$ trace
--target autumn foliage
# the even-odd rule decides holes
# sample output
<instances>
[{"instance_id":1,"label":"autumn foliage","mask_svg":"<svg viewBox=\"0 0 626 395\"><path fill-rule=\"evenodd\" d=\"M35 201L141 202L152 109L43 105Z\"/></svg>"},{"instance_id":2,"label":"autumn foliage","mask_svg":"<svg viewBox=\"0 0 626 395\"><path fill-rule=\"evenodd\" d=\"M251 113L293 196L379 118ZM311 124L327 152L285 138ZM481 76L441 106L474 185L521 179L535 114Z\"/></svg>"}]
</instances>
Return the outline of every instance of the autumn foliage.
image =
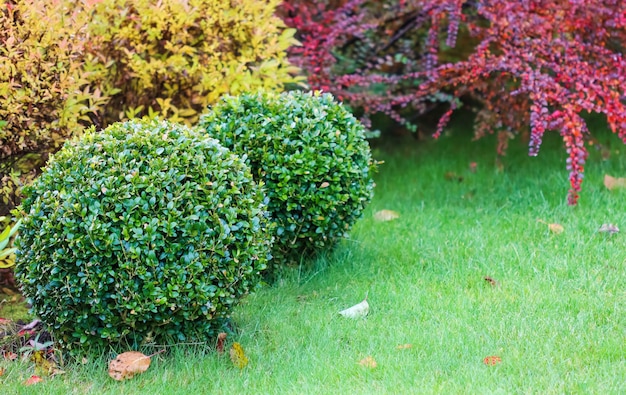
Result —
<instances>
[{"instance_id":1,"label":"autumn foliage","mask_svg":"<svg viewBox=\"0 0 626 395\"><path fill-rule=\"evenodd\" d=\"M624 44L626 40L626 2L614 0L528 0L524 1L448 0L386 0L378 2L359 0L299 0L286 2L281 9L287 24L297 28L303 45L290 50L293 61L308 72L311 88L330 91L367 115L382 112L413 129L411 114L428 112L437 102L447 102L449 107L439 122L435 136L439 136L463 98L470 97L482 103L476 117L475 132L477 138L497 132L499 152L503 153L510 138L529 132L529 155L537 156L544 134L549 131L560 132L568 154L567 165L570 183L569 204L576 204L581 186L587 152L585 142L590 133L584 119L586 113L603 113L611 129L626 143L626 62L624 58Z\"/></svg>"},{"instance_id":2,"label":"autumn foliage","mask_svg":"<svg viewBox=\"0 0 626 395\"><path fill-rule=\"evenodd\" d=\"M24 0L12 2L0 0L0 216L19 203L21 196L20 189L37 175L48 154L58 150L67 138L80 134L85 127L93 125L99 130L115 122L131 118L154 115L190 124L195 122L202 111L224 94L238 94L257 90L282 91L285 84L298 83L297 71L287 60L286 48L295 43L293 33L274 12L281 0L232 1L210 0L165 0L156 2L145 0Z\"/></svg>"}]
</instances>

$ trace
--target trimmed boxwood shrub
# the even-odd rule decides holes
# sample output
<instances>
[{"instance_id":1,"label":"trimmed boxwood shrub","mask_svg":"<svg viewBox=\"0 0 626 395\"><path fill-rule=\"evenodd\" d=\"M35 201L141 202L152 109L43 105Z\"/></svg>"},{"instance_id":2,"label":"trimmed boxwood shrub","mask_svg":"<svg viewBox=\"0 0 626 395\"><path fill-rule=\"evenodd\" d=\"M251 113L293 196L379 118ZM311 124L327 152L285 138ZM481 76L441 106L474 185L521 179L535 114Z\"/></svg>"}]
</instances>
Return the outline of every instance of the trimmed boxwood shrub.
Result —
<instances>
[{"instance_id":1,"label":"trimmed boxwood shrub","mask_svg":"<svg viewBox=\"0 0 626 395\"><path fill-rule=\"evenodd\" d=\"M296 92L279 94L261 93L225 97L200 118L200 127L231 150L246 156L255 178L265 184L269 202L268 208L276 225L276 241L274 245L272 266L299 260L305 254L310 254L321 248L332 246L348 232L372 197L374 184L371 175L374 166L368 144L364 137L365 129L355 117L329 94Z\"/></svg>"},{"instance_id":2,"label":"trimmed boxwood shrub","mask_svg":"<svg viewBox=\"0 0 626 395\"><path fill-rule=\"evenodd\" d=\"M41 176L27 189L21 208L25 215L18 241L16 276L25 294L31 301L34 313L50 326L63 347L71 351L117 343L168 342L213 335L239 299L258 285L270 255L272 236L262 189L253 179L243 160L197 129L158 120L137 120L112 125L99 134L91 130L80 140L67 144L53 157Z\"/></svg>"}]
</instances>

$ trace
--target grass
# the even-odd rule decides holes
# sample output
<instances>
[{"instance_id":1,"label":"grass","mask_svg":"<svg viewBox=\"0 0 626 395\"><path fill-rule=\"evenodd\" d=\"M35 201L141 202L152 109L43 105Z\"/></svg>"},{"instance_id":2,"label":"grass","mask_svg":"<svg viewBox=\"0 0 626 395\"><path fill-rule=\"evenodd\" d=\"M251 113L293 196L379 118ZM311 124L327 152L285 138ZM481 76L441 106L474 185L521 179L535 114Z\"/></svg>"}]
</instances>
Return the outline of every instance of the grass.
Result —
<instances>
[{"instance_id":1,"label":"grass","mask_svg":"<svg viewBox=\"0 0 626 395\"><path fill-rule=\"evenodd\" d=\"M514 142L500 172L495 165L494 140L487 139L473 144L462 134L436 143L418 144L410 140L374 150L377 158L385 160L377 177L376 197L350 236L339 248L300 270L295 270L274 286L249 297L233 313L240 333L228 340L241 342L251 361L241 372L225 357L182 346L166 357L156 357L149 371L127 382L114 382L107 376L105 359L69 368L67 374L29 388L21 383L33 373L29 365L11 363L1 380L2 393L73 394L149 394L260 394L569 393L626 393L626 253L624 233L610 236L596 232L603 222L626 227L626 191L607 191L601 183L604 173L626 176L625 148L613 135L600 138L614 150L610 160L604 162L594 150L590 158L580 203L577 207L566 206L567 174L564 168L565 155L556 138L547 138L539 157L527 158L525 146ZM366 319L348 320L336 312L359 302L367 295L372 310ZM371 215L381 209L396 210L401 218L391 222L376 222ZM563 234L553 234L539 220L564 225ZM371 355L379 366L370 370L357 362ZM495 366L485 366L483 358L494 355L503 360ZM477 173L469 172L468 163L477 162ZM487 275L499 282L495 287L483 279ZM445 179L453 171L463 181ZM408 343L411 348L396 349Z\"/></svg>"}]
</instances>

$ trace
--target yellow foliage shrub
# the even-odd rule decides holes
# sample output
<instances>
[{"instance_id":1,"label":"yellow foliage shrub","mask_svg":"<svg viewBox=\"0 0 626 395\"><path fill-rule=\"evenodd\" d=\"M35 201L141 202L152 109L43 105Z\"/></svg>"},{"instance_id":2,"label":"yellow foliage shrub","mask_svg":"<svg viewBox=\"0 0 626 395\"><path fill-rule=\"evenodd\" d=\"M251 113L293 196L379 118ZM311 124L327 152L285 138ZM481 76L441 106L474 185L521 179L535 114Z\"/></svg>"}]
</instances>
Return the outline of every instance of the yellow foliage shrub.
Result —
<instances>
[{"instance_id":1,"label":"yellow foliage shrub","mask_svg":"<svg viewBox=\"0 0 626 395\"><path fill-rule=\"evenodd\" d=\"M3 212L16 203L16 189L22 184L24 176L31 177L29 163L40 164L41 160L25 161L24 156L55 150L69 137L82 129L82 123L88 123L88 103L94 95L89 92L87 77L82 70L82 31L75 27L84 25L84 15L70 12L62 3L52 1L44 7L37 0L21 0L15 4L8 2L0 1L0 208L4 207Z\"/></svg>"},{"instance_id":2,"label":"yellow foliage shrub","mask_svg":"<svg viewBox=\"0 0 626 395\"><path fill-rule=\"evenodd\" d=\"M94 81L101 91L116 92L99 117L103 126L121 119L157 114L175 121L195 122L204 108L225 94L235 94L260 90L281 90L284 84L298 81L293 74L298 70L287 62L286 49L297 42L293 37L295 30L287 28L274 13L281 0L164 0L156 2L151 0L102 0L95 3L93 17L88 27L90 39L88 45L89 61L86 69L98 76Z\"/></svg>"},{"instance_id":3,"label":"yellow foliage shrub","mask_svg":"<svg viewBox=\"0 0 626 395\"><path fill-rule=\"evenodd\" d=\"M285 50L295 43L294 34L274 13L281 0L23 0L15 3L0 0L0 216L19 201L18 188L34 177L49 153L57 150L66 139L91 124L101 129L116 121L147 115L158 115L174 121L195 122L202 111L224 94L236 94L260 90L279 91L288 83L298 83L297 69L289 64ZM22 159L29 153L35 160Z\"/></svg>"}]
</instances>

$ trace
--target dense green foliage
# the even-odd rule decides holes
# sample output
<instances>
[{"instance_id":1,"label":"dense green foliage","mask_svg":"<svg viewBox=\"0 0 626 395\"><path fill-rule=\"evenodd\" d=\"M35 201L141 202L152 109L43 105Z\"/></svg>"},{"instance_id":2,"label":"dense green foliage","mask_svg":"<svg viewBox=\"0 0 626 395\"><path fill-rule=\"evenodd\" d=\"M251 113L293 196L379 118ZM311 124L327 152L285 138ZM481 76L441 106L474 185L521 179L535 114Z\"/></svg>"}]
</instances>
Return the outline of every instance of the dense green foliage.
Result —
<instances>
[{"instance_id":1,"label":"dense green foliage","mask_svg":"<svg viewBox=\"0 0 626 395\"><path fill-rule=\"evenodd\" d=\"M27 188L22 206L25 215L18 241L16 276L25 294L32 302L33 312L52 328L58 340L69 350L112 344L124 340L132 343L161 342L212 334L242 296L255 288L268 261L271 244L271 233L262 191L241 159L198 130L164 121L144 120L113 124L101 133L87 132L83 139L68 143L53 158L41 176Z\"/></svg>"},{"instance_id":2,"label":"dense green foliage","mask_svg":"<svg viewBox=\"0 0 626 395\"><path fill-rule=\"evenodd\" d=\"M365 129L351 113L328 94L290 92L278 95L263 93L224 98L200 119L200 127L235 152L246 155L254 176L259 181L265 183L269 201L268 208L275 223L277 240L274 246L274 266L295 260L320 248L330 247L345 235L359 217L366 204L371 200L374 185L371 176L373 165L368 144L364 138Z\"/></svg>"}]
</instances>

